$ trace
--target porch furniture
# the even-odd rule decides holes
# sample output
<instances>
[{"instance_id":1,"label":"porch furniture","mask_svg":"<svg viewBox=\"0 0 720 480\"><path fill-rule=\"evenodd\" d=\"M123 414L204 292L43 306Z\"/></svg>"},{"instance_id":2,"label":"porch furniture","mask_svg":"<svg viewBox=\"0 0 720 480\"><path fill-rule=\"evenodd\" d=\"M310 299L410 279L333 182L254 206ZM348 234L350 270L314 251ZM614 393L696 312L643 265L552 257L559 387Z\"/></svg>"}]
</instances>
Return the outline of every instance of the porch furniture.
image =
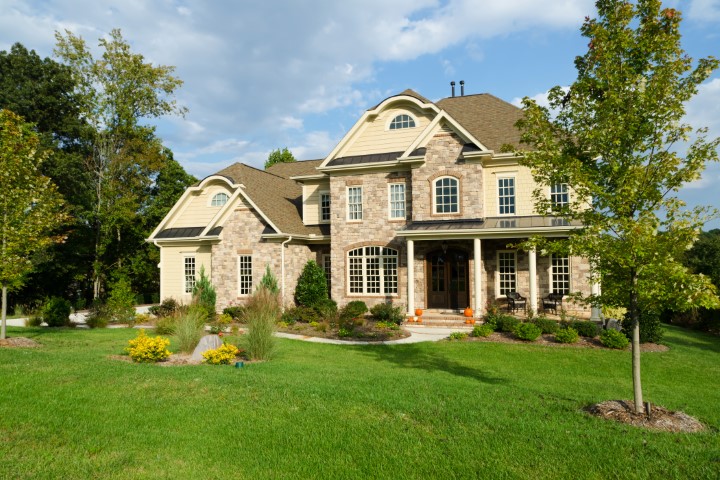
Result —
<instances>
[{"instance_id":1,"label":"porch furniture","mask_svg":"<svg viewBox=\"0 0 720 480\"><path fill-rule=\"evenodd\" d=\"M551 293L543 299L543 310L547 311L548 310L552 310L556 314L562 309L563 293Z\"/></svg>"},{"instance_id":2,"label":"porch furniture","mask_svg":"<svg viewBox=\"0 0 720 480\"><path fill-rule=\"evenodd\" d=\"M526 298L521 296L517 291L511 291L506 294L508 305L508 310L514 312L518 309L524 309L526 306Z\"/></svg>"}]
</instances>

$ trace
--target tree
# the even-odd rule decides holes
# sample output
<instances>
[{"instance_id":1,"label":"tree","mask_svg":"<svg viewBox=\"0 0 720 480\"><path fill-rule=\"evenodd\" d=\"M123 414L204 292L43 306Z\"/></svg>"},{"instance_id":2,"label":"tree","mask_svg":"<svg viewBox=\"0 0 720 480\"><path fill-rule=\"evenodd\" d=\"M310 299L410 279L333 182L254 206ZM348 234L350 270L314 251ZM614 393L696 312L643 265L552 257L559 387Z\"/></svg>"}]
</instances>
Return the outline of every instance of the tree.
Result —
<instances>
[{"instance_id":1,"label":"tree","mask_svg":"<svg viewBox=\"0 0 720 480\"><path fill-rule=\"evenodd\" d=\"M93 291L95 299L100 295L103 276L109 266L122 267L128 255L123 251L123 232L132 228L153 178L161 168L165 159L161 142L154 136L154 127L139 124L142 119L155 118L170 114L184 115L186 109L177 105L173 94L182 84L182 80L173 75L174 67L146 63L142 55L131 52L130 45L123 38L119 29L113 29L108 38L99 39L99 45L104 51L101 58L94 59L83 39L66 30L64 34L56 32L57 43L55 52L72 70L82 116L93 129L92 152L87 159L86 168L90 175L92 187L92 224L94 232Z\"/></svg>"},{"instance_id":2,"label":"tree","mask_svg":"<svg viewBox=\"0 0 720 480\"><path fill-rule=\"evenodd\" d=\"M575 194L569 205L555 207L540 188L534 192L538 213L559 215L581 221L584 227L570 236L566 243L536 239L530 242L548 251L567 249L590 260L592 278L602 279L603 295L586 297L591 304L626 307L632 328L632 370L635 410L644 411L640 372L639 321L642 312L658 312L669 306L678 311L696 305L713 306L718 300L707 278L692 274L681 263L685 250L691 246L703 224L712 215L709 208L684 209L685 204L674 195L682 185L698 178L706 163L717 160L718 139L707 141L705 129L699 130L683 157L673 146L690 140L691 127L681 123L685 104L719 64L714 58L700 59L695 67L680 46L680 12L670 8L662 9L660 0L640 0L635 4L617 0L597 0L598 19L586 18L580 32L590 40L587 53L575 59L578 77L568 90L556 86L549 93L550 110L527 98L523 101L525 116L518 125L523 132L523 141L535 149L526 153L522 162L530 168L536 181L546 189L548 185L567 183Z\"/></svg>"},{"instance_id":3,"label":"tree","mask_svg":"<svg viewBox=\"0 0 720 480\"><path fill-rule=\"evenodd\" d=\"M697 241L686 254L686 265L690 267L695 273L699 273L708 276L715 286L720 288L720 229L713 229L713 230L702 232Z\"/></svg>"},{"instance_id":4,"label":"tree","mask_svg":"<svg viewBox=\"0 0 720 480\"><path fill-rule=\"evenodd\" d=\"M280 163L286 163L297 162L293 155L286 146L282 150L278 149L272 151L269 155L264 167L266 170L273 165Z\"/></svg>"},{"instance_id":5,"label":"tree","mask_svg":"<svg viewBox=\"0 0 720 480\"><path fill-rule=\"evenodd\" d=\"M62 239L51 234L67 219L67 215L61 210L62 200L54 184L38 170L48 152L39 150L40 140L30 124L23 122L22 118L7 109L1 109L0 114L0 284L2 290L2 305L0 339L6 337L7 291L18 288L22 285L27 275L33 268L32 255L53 243Z\"/></svg>"},{"instance_id":6,"label":"tree","mask_svg":"<svg viewBox=\"0 0 720 480\"><path fill-rule=\"evenodd\" d=\"M295 299L298 305L312 307L324 300L328 299L328 295L327 282L324 270L315 261L310 260L305 265L298 280L295 292Z\"/></svg>"}]
</instances>

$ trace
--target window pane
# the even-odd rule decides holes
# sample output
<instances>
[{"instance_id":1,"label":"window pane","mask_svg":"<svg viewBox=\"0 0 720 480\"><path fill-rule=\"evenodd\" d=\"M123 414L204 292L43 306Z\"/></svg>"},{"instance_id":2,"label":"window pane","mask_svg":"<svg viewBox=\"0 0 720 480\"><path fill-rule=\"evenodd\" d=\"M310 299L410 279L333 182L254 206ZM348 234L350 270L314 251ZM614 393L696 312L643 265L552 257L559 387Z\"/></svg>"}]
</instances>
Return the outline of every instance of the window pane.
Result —
<instances>
[{"instance_id":1,"label":"window pane","mask_svg":"<svg viewBox=\"0 0 720 480\"><path fill-rule=\"evenodd\" d=\"M551 186L551 193L550 198L553 206L561 207L567 205L569 202L569 194L568 185L565 183L558 183Z\"/></svg>"},{"instance_id":2,"label":"window pane","mask_svg":"<svg viewBox=\"0 0 720 480\"><path fill-rule=\"evenodd\" d=\"M458 196L458 181L454 178L445 177L437 180L435 184L435 213L456 213L459 211Z\"/></svg>"},{"instance_id":3,"label":"window pane","mask_svg":"<svg viewBox=\"0 0 720 480\"><path fill-rule=\"evenodd\" d=\"M553 255L551 257L551 288L553 293L558 293L567 294L570 290L570 274L569 257L565 256Z\"/></svg>"},{"instance_id":4,"label":"window pane","mask_svg":"<svg viewBox=\"0 0 720 480\"><path fill-rule=\"evenodd\" d=\"M362 187L349 187L348 190L348 220L362 220Z\"/></svg>"},{"instance_id":5,"label":"window pane","mask_svg":"<svg viewBox=\"0 0 720 480\"><path fill-rule=\"evenodd\" d=\"M503 215L510 214L515 214L515 179L511 177L506 178L498 178L498 195L499 214Z\"/></svg>"},{"instance_id":6,"label":"window pane","mask_svg":"<svg viewBox=\"0 0 720 480\"><path fill-rule=\"evenodd\" d=\"M253 280L252 279L252 256L248 255L240 255L238 258L238 286L239 284L238 293L240 295L249 295L252 291Z\"/></svg>"},{"instance_id":7,"label":"window pane","mask_svg":"<svg viewBox=\"0 0 720 480\"><path fill-rule=\"evenodd\" d=\"M326 193L322 193L320 199L321 197L321 221L330 221L330 194Z\"/></svg>"},{"instance_id":8,"label":"window pane","mask_svg":"<svg viewBox=\"0 0 720 480\"><path fill-rule=\"evenodd\" d=\"M499 285L499 291L500 295L504 295L512 291L516 291L516 258L514 252L498 252L498 259Z\"/></svg>"},{"instance_id":9,"label":"window pane","mask_svg":"<svg viewBox=\"0 0 720 480\"><path fill-rule=\"evenodd\" d=\"M398 282L397 272L398 254L397 250L378 246L360 247L348 252L348 276L350 293L380 295L396 294Z\"/></svg>"},{"instance_id":10,"label":"window pane","mask_svg":"<svg viewBox=\"0 0 720 480\"><path fill-rule=\"evenodd\" d=\"M390 184L390 218L397 219L404 219L406 214L405 213L405 184L399 183L394 184Z\"/></svg>"},{"instance_id":11,"label":"window pane","mask_svg":"<svg viewBox=\"0 0 720 480\"><path fill-rule=\"evenodd\" d=\"M406 114L402 114L395 117L390 124L389 127L390 130L410 128L416 127L413 118Z\"/></svg>"},{"instance_id":12,"label":"window pane","mask_svg":"<svg viewBox=\"0 0 720 480\"><path fill-rule=\"evenodd\" d=\"M185 257L184 262L185 293L192 293L195 283L196 266L194 257Z\"/></svg>"},{"instance_id":13,"label":"window pane","mask_svg":"<svg viewBox=\"0 0 720 480\"><path fill-rule=\"evenodd\" d=\"M211 206L222 206L226 204L229 198L229 196L225 193L218 193L213 196L211 203Z\"/></svg>"}]
</instances>

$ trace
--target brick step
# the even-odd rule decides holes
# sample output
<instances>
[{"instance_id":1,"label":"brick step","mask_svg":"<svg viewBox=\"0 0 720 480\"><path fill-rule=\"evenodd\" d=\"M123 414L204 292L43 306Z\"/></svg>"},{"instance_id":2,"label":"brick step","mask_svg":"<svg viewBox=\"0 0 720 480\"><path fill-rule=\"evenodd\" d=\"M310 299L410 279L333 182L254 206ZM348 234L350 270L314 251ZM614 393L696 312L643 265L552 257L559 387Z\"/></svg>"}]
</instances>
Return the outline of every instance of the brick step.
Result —
<instances>
[{"instance_id":1,"label":"brick step","mask_svg":"<svg viewBox=\"0 0 720 480\"><path fill-rule=\"evenodd\" d=\"M446 326L471 326L470 324L466 324L466 319L464 316L436 315L430 315L428 316L422 315L422 322L412 322L406 321L405 324L410 325Z\"/></svg>"}]
</instances>

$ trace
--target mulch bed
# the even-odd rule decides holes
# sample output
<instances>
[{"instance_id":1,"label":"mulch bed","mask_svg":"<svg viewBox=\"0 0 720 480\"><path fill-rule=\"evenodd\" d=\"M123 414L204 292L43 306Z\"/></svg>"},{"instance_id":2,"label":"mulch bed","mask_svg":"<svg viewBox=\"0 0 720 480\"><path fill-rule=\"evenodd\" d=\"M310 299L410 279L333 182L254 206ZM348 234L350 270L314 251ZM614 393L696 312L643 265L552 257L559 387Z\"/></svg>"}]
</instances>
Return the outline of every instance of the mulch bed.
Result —
<instances>
[{"instance_id":1,"label":"mulch bed","mask_svg":"<svg viewBox=\"0 0 720 480\"><path fill-rule=\"evenodd\" d=\"M556 341L553 334L544 334L534 341L530 342L517 339L511 333L499 332L494 332L488 337L467 337L467 340L471 341L520 344L542 345L558 347L583 348L605 348L598 338L593 338L579 337L578 341L572 344L562 343ZM650 343L641 344L641 352L664 352L670 349L665 345Z\"/></svg>"},{"instance_id":2,"label":"mulch bed","mask_svg":"<svg viewBox=\"0 0 720 480\"><path fill-rule=\"evenodd\" d=\"M191 359L191 354L176 353L172 355L167 359L163 361L155 363L156 365L165 367L174 366L195 365L199 365L203 364L202 361L194 360ZM129 363L134 363L131 357L127 355L110 355L106 358ZM241 358L237 358L236 361L241 361L246 365L254 363L258 363L261 361L253 360L248 360ZM234 365L235 361L230 364Z\"/></svg>"},{"instance_id":3,"label":"mulch bed","mask_svg":"<svg viewBox=\"0 0 720 480\"><path fill-rule=\"evenodd\" d=\"M0 347L5 347L14 348L12 347L21 348L37 348L43 346L31 339L23 337L10 337L12 338L0 339Z\"/></svg>"},{"instance_id":4,"label":"mulch bed","mask_svg":"<svg viewBox=\"0 0 720 480\"><path fill-rule=\"evenodd\" d=\"M706 427L695 418L684 413L672 411L660 406L651 406L651 416L641 413L635 413L634 402L630 400L611 400L589 406L585 410L592 415L630 425L654 430L678 433L694 433L704 431Z\"/></svg>"},{"instance_id":5,"label":"mulch bed","mask_svg":"<svg viewBox=\"0 0 720 480\"><path fill-rule=\"evenodd\" d=\"M411 336L410 332L406 331L402 327L398 330L383 330L367 325L356 327L354 331L355 335L348 337L338 337L338 330L329 328L325 331L319 330L311 325L298 322L285 328L278 328L278 331L282 332L311 337L315 337L341 340L374 342L400 339Z\"/></svg>"}]
</instances>

